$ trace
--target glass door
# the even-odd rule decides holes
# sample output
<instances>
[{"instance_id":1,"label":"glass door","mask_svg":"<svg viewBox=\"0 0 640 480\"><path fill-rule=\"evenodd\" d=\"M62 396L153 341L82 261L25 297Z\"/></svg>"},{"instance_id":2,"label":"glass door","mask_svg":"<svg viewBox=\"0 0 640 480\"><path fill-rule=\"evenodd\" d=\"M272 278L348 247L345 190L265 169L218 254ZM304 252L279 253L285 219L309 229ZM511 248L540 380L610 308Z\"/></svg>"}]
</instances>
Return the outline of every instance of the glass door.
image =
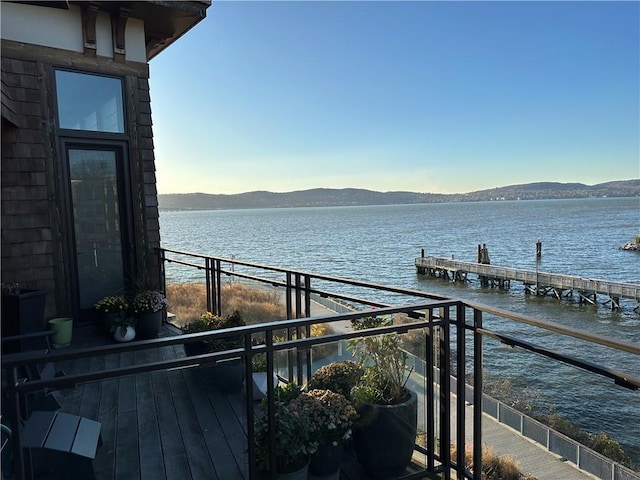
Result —
<instances>
[{"instance_id":1,"label":"glass door","mask_svg":"<svg viewBox=\"0 0 640 480\"><path fill-rule=\"evenodd\" d=\"M102 296L124 293L126 285L125 274L128 270L123 245L126 238L126 219L123 208L126 203L121 201L124 183L120 177L121 151L117 149L90 149L69 147L67 151L68 167L73 230L73 252L71 260L75 265L76 304L80 309L81 314L92 308Z\"/></svg>"}]
</instances>

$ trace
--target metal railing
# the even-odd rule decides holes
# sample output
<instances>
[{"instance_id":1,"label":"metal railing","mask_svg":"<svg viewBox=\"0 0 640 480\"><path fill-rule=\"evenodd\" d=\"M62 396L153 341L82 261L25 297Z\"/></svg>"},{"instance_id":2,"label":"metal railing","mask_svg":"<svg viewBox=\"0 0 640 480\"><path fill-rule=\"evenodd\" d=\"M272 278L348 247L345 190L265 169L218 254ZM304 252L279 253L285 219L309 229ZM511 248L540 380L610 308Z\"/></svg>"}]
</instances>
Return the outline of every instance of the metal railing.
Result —
<instances>
[{"instance_id":1,"label":"metal railing","mask_svg":"<svg viewBox=\"0 0 640 480\"><path fill-rule=\"evenodd\" d=\"M472 409L471 428L467 433L465 397L452 394L466 388L465 377L473 375L473 405L482 405L484 339L496 339L504 344L537 353L552 362L560 362L612 380L617 384L633 390L640 388L640 378L613 369L601 362L597 364L537 345L511 335L498 328L488 329L484 318L505 319L527 325L555 335L562 335L632 355L640 355L640 346L633 344L565 327L503 310L419 291L218 257L214 257L160 248L161 284L167 286L167 278L181 284L185 270L191 273L190 281L205 283L207 309L221 314L223 278L231 276L285 289L286 320L230 329L61 352L53 352L46 356L3 356L2 363L9 375L7 390L12 412L15 452L21 452L19 426L21 396L34 391L152 371L212 365L221 360L242 357L245 361L245 377L251 378L251 361L256 354L266 353L268 373L277 371L288 380L303 384L312 376L315 366L313 359L314 348L359 337L411 333L420 339L421 357L434 368L426 368L420 398L426 438L424 446L416 445L415 450L423 459L421 467L402 479L433 477L437 474L449 479L454 471L458 478L477 479L481 478L482 452L482 409ZM182 344L205 339L218 339L239 336L243 337L243 347L234 350L96 371L47 380L18 382L17 369L34 364L61 361ZM343 325L347 321L373 315L402 315L406 322L360 332L338 327L333 334L311 337L311 327L316 324ZM257 478L254 423L253 391L248 381L246 391L246 428L249 478ZM311 296L331 299L353 306L356 311L310 317ZM466 433L472 437L472 465L465 465ZM267 396L271 426L274 412L273 385L269 381ZM290 362L283 371L276 363L284 351ZM260 334L267 342L263 345L254 345L251 338ZM456 446L457 455L451 459L449 449L453 442ZM286 331L286 338L281 341L276 338L276 332ZM271 437L271 457L273 466L275 439Z\"/></svg>"}]
</instances>

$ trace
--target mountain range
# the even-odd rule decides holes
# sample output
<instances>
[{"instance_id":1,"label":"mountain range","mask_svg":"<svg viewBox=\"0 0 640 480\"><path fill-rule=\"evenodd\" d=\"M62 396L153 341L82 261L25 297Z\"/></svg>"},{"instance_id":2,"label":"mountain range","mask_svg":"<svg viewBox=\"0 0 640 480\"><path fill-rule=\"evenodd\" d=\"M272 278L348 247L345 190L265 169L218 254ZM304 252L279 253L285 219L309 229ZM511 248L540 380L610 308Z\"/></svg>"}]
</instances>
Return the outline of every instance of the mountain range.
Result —
<instances>
[{"instance_id":1,"label":"mountain range","mask_svg":"<svg viewBox=\"0 0 640 480\"><path fill-rule=\"evenodd\" d=\"M230 209L311 207L408 204L456 202L549 199L603 197L640 197L640 179L607 182L590 186L580 183L541 182L507 186L458 194L440 194L399 191L383 192L352 188L336 189L320 188L282 193L263 191L256 191L238 194L211 194L199 193L177 194L159 194L158 198L160 210L207 210Z\"/></svg>"}]
</instances>

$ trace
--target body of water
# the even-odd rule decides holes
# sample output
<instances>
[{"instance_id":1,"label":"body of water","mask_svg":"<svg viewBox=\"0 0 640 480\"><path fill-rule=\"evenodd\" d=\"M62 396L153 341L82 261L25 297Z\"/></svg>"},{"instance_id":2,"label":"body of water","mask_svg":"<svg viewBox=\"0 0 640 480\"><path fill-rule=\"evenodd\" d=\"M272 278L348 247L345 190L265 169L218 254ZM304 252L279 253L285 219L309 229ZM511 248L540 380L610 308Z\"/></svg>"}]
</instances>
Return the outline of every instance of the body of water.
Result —
<instances>
[{"instance_id":1,"label":"body of water","mask_svg":"<svg viewBox=\"0 0 640 480\"><path fill-rule=\"evenodd\" d=\"M480 288L476 280L471 285L454 284L416 274L414 261L423 248L426 254L475 262L478 244L487 244L493 265L536 270L535 242L542 241L542 257L537 265L538 270L621 282L640 283L640 253L618 250L620 246L633 240L640 232L640 198L595 198L584 199L348 207L167 212L160 212L162 247L243 260L437 293L498 307L544 320L640 344L640 313L633 310L636 304L624 301L622 311L611 312L606 306L595 307L570 301L524 295L522 286L514 283L509 291ZM613 435L636 460L640 462L640 393L614 386L612 381L546 360L536 355L505 347L486 340L484 366L491 376L511 376L515 385L529 386L540 392L540 400L587 431L605 431ZM637 356L615 354L606 349L532 329L526 326L503 320L488 321L488 325L536 343L639 376L640 360Z\"/></svg>"}]
</instances>

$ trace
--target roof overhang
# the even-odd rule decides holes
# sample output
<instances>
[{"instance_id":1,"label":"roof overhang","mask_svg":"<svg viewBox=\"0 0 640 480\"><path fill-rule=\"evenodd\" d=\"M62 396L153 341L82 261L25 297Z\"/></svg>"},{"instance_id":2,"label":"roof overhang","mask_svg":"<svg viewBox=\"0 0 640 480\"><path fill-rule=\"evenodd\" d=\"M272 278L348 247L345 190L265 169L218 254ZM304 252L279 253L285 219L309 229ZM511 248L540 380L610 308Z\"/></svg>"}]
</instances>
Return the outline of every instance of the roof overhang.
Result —
<instances>
[{"instance_id":1,"label":"roof overhang","mask_svg":"<svg viewBox=\"0 0 640 480\"><path fill-rule=\"evenodd\" d=\"M93 9L113 13L120 15L125 11L129 17L142 20L144 24L147 62L153 58L165 49L206 17L206 10L211 4L211 0L187 1L49 1L26 0L21 3L44 7L67 9L72 5L87 6Z\"/></svg>"}]
</instances>

